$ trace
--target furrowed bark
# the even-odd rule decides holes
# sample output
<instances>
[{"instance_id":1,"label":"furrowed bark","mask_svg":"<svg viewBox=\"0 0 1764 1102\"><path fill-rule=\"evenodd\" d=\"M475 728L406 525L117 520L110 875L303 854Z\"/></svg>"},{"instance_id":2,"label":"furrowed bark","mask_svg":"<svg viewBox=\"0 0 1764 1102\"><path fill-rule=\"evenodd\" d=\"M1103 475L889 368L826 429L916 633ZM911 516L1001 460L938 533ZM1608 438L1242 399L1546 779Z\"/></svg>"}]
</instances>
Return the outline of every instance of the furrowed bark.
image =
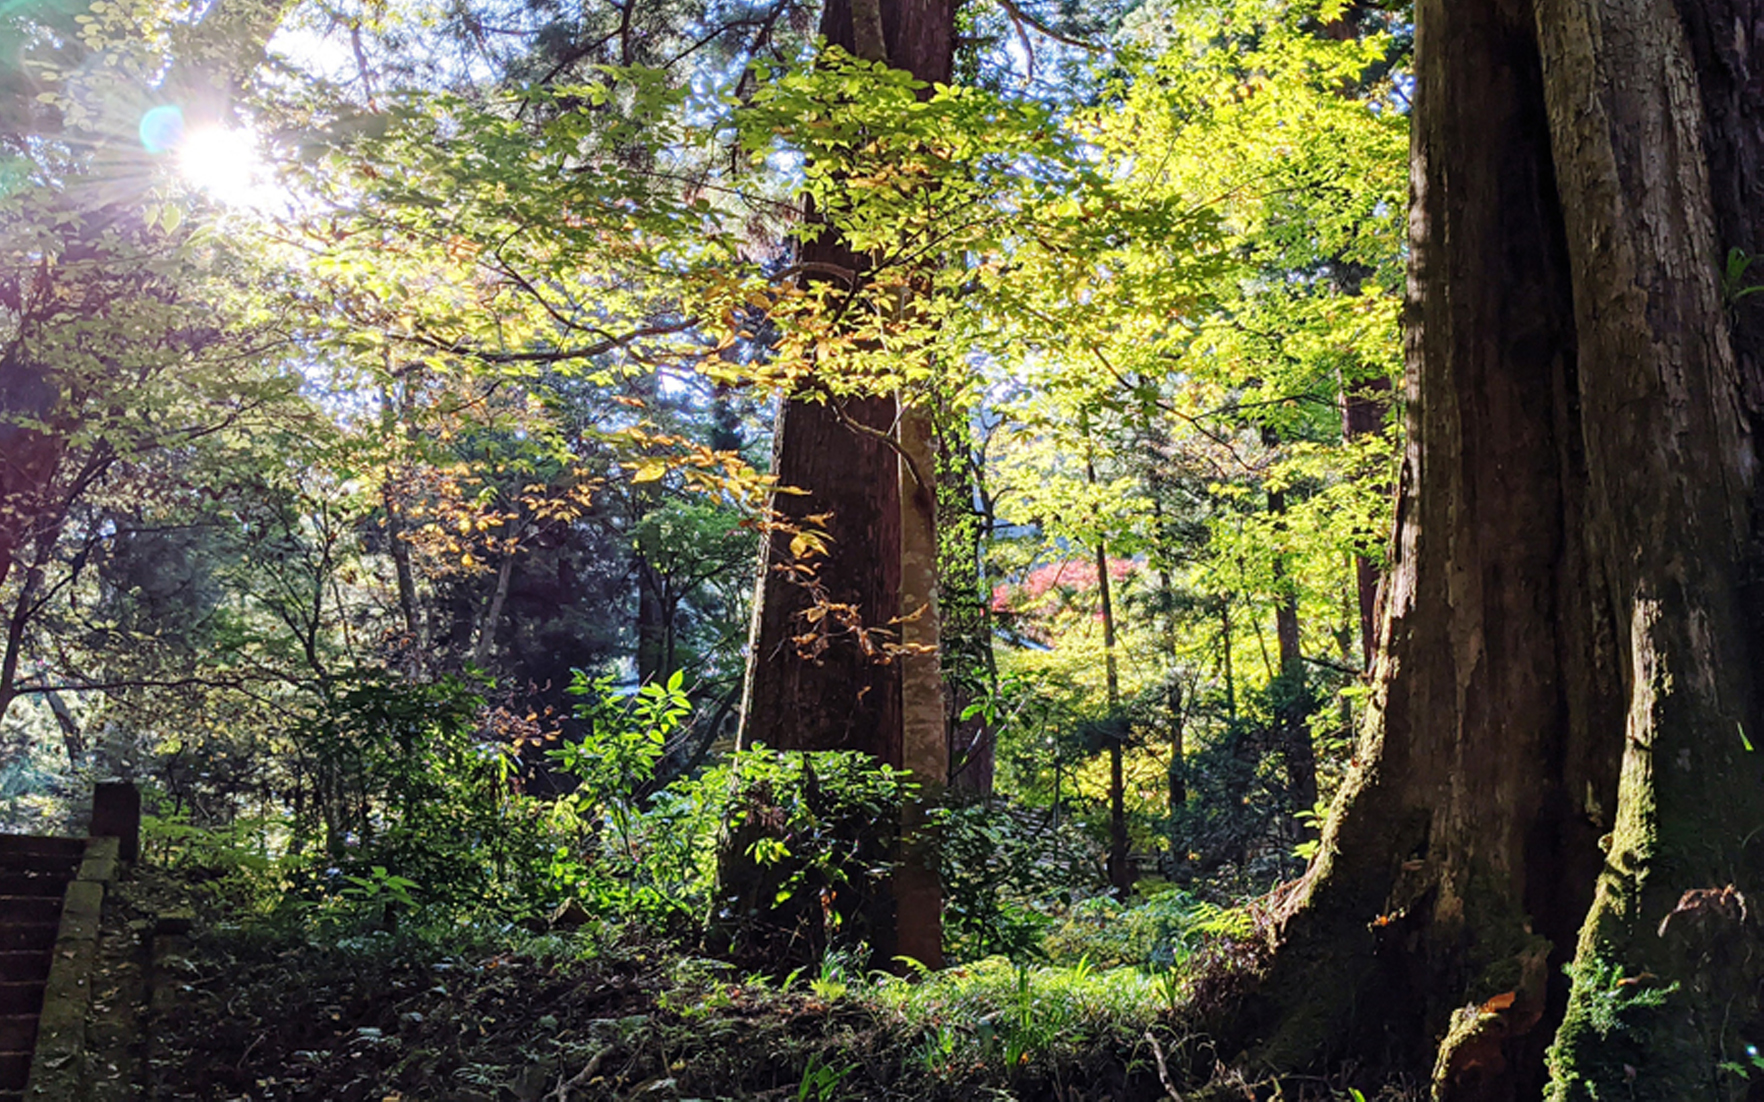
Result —
<instances>
[{"instance_id":1,"label":"furrowed bark","mask_svg":"<svg viewBox=\"0 0 1764 1102\"><path fill-rule=\"evenodd\" d=\"M902 764L921 785L920 797L904 808L902 854L891 879L896 908L896 952L931 968L942 968L942 893L933 838L929 836L928 809L939 802L950 768L939 632L940 616L937 600L936 460L933 424L927 409L904 409L899 428L898 487L902 510L902 642L907 648L900 657L902 698Z\"/></svg>"},{"instance_id":2,"label":"furrowed bark","mask_svg":"<svg viewBox=\"0 0 1764 1102\"><path fill-rule=\"evenodd\" d=\"M1764 1040L1759 994L1764 958L1749 901L1764 891L1764 757L1754 750L1760 627L1756 422L1761 404L1758 320L1722 276L1729 252L1760 243L1761 92L1749 59L1764 40L1764 6L1739 0L1422 0L1418 7L1408 359L1408 440L1371 717L1319 858L1291 895L1260 1003L1261 1057L1280 1068L1356 1061L1414 1075L1429 1066L1438 1100L1747 1098L1747 1046Z\"/></svg>"},{"instance_id":3,"label":"furrowed bark","mask_svg":"<svg viewBox=\"0 0 1764 1102\"><path fill-rule=\"evenodd\" d=\"M1616 757L1594 738L1611 709L1611 647L1579 529L1582 501L1566 488L1582 477L1566 243L1556 201L1532 13L1527 3L1420 0L1413 126L1405 453L1371 706L1355 757L1312 867L1288 895L1271 970L1247 1004L1251 1061L1286 1069L1341 1063L1426 1077L1457 1009L1510 994L1500 1012L1471 1017L1446 1055L1442 1074L1469 1097L1534 1098L1542 1088L1542 1052L1567 994L1555 971L1568 957L1587 906L1614 797Z\"/></svg>"},{"instance_id":4,"label":"furrowed bark","mask_svg":"<svg viewBox=\"0 0 1764 1102\"><path fill-rule=\"evenodd\" d=\"M1539 0L1537 13L1562 205L1567 216L1580 347L1580 381L1592 503L1589 520L1618 627L1627 710L1616 826L1579 944L1569 1014L1550 1053L1551 1099L1742 1097L1746 1084L1719 1065L1744 1057L1745 1036L1758 1040L1759 941L1743 898L1761 888L1764 768L1750 748L1756 624L1744 618L1743 576L1754 463L1721 293L1702 104L1689 43L1670 0Z\"/></svg>"}]
</instances>

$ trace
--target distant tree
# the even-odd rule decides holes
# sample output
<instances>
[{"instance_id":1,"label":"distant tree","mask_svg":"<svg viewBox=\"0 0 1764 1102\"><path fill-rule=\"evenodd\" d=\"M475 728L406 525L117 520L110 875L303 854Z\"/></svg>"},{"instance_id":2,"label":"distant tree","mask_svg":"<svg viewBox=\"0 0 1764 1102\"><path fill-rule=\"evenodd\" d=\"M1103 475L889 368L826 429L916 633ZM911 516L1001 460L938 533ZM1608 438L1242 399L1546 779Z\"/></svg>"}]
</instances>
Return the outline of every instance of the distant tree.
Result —
<instances>
[{"instance_id":1,"label":"distant tree","mask_svg":"<svg viewBox=\"0 0 1764 1102\"><path fill-rule=\"evenodd\" d=\"M86 563L141 510L105 510L100 492L125 481L147 496L215 452L233 449L293 393L283 320L255 294L250 258L228 242L201 234L185 214L202 203L169 172L165 144L186 130L227 118L235 88L248 78L281 14L280 6L221 2L190 23L152 6L82 14L52 6L4 16L10 61L3 74L9 108L0 118L0 162L7 184L0 198L0 499L0 717L20 694L104 685L100 670L66 668L46 626L50 610L69 601Z\"/></svg>"}]
</instances>

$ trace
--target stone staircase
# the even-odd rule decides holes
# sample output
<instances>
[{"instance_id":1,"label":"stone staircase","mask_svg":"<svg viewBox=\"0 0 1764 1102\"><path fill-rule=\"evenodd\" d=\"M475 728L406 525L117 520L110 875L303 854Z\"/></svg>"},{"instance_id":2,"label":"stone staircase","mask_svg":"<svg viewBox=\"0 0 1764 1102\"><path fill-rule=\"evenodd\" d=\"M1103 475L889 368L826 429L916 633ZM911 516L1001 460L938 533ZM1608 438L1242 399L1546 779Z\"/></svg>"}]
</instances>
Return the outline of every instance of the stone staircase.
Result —
<instances>
[{"instance_id":1,"label":"stone staircase","mask_svg":"<svg viewBox=\"0 0 1764 1102\"><path fill-rule=\"evenodd\" d=\"M86 839L0 835L0 1102L23 1102L67 886L76 876L86 852Z\"/></svg>"}]
</instances>

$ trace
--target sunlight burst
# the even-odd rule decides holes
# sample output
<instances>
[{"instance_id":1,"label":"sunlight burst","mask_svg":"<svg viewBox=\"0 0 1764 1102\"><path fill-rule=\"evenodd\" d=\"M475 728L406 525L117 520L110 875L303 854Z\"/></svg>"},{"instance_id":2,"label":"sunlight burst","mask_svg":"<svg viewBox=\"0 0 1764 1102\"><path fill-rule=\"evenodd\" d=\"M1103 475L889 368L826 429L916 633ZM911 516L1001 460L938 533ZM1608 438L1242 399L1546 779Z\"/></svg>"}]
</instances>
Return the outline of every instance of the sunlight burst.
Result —
<instances>
[{"instance_id":1,"label":"sunlight burst","mask_svg":"<svg viewBox=\"0 0 1764 1102\"><path fill-rule=\"evenodd\" d=\"M206 192L216 200L229 206L265 207L277 196L278 190L269 180L269 174L256 140L246 131L217 127L199 127L185 133L176 148L179 173L186 181Z\"/></svg>"}]
</instances>

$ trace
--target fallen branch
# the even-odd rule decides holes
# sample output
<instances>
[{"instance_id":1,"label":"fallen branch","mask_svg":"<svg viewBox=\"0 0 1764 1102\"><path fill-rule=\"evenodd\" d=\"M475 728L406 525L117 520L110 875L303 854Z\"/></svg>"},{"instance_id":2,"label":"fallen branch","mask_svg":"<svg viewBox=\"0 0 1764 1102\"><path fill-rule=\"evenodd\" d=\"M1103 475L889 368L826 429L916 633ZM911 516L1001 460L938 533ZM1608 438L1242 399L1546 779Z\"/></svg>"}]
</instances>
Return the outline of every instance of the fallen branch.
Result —
<instances>
[{"instance_id":1,"label":"fallen branch","mask_svg":"<svg viewBox=\"0 0 1764 1102\"><path fill-rule=\"evenodd\" d=\"M557 1086L551 1096L550 1102L568 1102L569 1092L576 1087L585 1086L596 1074L603 1060L612 1050L614 1046L606 1046L597 1051L576 1075L567 1080L561 1077Z\"/></svg>"},{"instance_id":2,"label":"fallen branch","mask_svg":"<svg viewBox=\"0 0 1764 1102\"><path fill-rule=\"evenodd\" d=\"M1183 1102L1181 1095L1177 1092L1171 1083L1167 1070L1165 1057L1160 1046L1149 1029L1144 1033L1144 1038L1150 1046L1153 1053L1159 1080L1169 1098L1176 1102Z\"/></svg>"}]
</instances>

